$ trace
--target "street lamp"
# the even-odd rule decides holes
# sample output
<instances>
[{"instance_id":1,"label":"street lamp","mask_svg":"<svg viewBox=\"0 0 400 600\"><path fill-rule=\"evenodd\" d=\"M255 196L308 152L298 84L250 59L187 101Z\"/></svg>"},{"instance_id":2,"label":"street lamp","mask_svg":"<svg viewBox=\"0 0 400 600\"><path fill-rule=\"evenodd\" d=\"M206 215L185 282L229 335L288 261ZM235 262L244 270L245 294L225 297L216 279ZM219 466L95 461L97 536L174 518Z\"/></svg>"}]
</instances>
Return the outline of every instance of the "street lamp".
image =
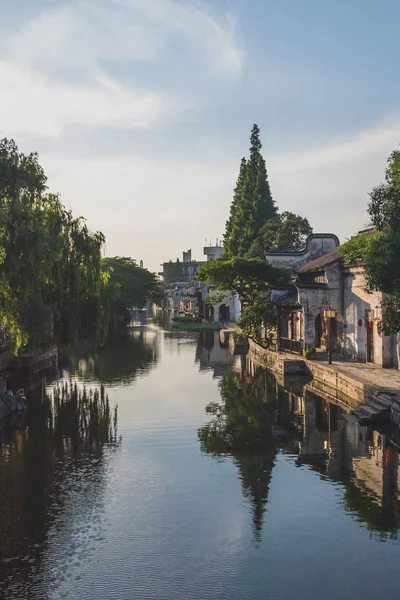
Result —
<instances>
[{"instance_id":1,"label":"street lamp","mask_svg":"<svg viewBox=\"0 0 400 600\"><path fill-rule=\"evenodd\" d=\"M329 302L327 310L326 308L323 313L325 318L328 319L328 364L331 365L332 363L333 342L332 335L332 321L336 316L336 311L333 309L331 304Z\"/></svg>"}]
</instances>

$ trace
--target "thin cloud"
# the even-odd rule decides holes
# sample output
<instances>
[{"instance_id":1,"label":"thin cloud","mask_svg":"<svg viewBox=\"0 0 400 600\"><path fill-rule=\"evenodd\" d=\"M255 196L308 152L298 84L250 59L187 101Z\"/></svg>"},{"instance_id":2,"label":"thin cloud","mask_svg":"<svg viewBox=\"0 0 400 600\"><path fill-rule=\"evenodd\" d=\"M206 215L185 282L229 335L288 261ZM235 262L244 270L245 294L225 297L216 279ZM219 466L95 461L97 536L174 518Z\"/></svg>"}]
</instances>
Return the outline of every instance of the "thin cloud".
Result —
<instances>
[{"instance_id":1,"label":"thin cloud","mask_svg":"<svg viewBox=\"0 0 400 600\"><path fill-rule=\"evenodd\" d=\"M234 24L230 18L220 21L213 17L200 5L184 4L171 0L156 0L117 2L109 0L81 0L46 12L23 26L20 30L0 42L0 86L2 90L0 108L4 125L1 129L10 135L55 137L61 135L70 127L108 127L133 129L153 126L161 121L175 120L196 106L196 101L177 90L173 93L160 89L159 81L140 87L129 70L122 78L109 65L120 63L129 67L138 62L164 60L173 35L183 37L187 44L197 46L202 50L209 70L216 70L231 74L241 72L241 55L237 45Z\"/></svg>"},{"instance_id":2,"label":"thin cloud","mask_svg":"<svg viewBox=\"0 0 400 600\"><path fill-rule=\"evenodd\" d=\"M281 210L290 210L305 215L317 231L331 231L344 238L348 237L364 226L368 218L366 210L369 199L368 193L384 179L387 158L393 150L399 147L400 137L400 116L394 115L373 126L343 138L330 140L326 144L296 152L272 154L267 157L268 166L273 194Z\"/></svg>"},{"instance_id":3,"label":"thin cloud","mask_svg":"<svg viewBox=\"0 0 400 600\"><path fill-rule=\"evenodd\" d=\"M176 113L177 109L183 110L176 99L150 92L119 85L116 81L103 75L96 77L93 82L79 85L56 82L36 71L19 68L0 61L0 112L7 129L12 135L56 137L64 133L70 126L93 127L98 126L120 128L139 128L148 127L158 120L170 117Z\"/></svg>"},{"instance_id":4,"label":"thin cloud","mask_svg":"<svg viewBox=\"0 0 400 600\"><path fill-rule=\"evenodd\" d=\"M229 74L237 74L241 72L243 64L243 53L238 38L235 20L232 14L228 12L221 21L210 14L202 4L186 2L182 3L172 0L116 0L118 4L136 9L147 16L153 22L157 22L167 31L181 32L189 38L197 40L206 50L211 70L225 72Z\"/></svg>"}]
</instances>

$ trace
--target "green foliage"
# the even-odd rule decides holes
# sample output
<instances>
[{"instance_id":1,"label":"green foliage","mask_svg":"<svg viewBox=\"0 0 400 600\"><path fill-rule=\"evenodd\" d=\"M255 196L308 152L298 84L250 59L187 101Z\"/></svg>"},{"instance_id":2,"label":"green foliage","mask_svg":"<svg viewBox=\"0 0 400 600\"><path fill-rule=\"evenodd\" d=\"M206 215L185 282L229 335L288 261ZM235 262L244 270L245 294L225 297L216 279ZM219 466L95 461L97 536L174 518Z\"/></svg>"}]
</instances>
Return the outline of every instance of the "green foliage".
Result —
<instances>
[{"instance_id":1,"label":"green foliage","mask_svg":"<svg viewBox=\"0 0 400 600\"><path fill-rule=\"evenodd\" d=\"M270 301L269 295L264 294L259 296L255 304L251 305L243 311L238 321L238 325L243 331L244 335L253 337L257 342L262 342L261 335L261 327L265 327L268 331L275 327L276 321L276 310Z\"/></svg>"},{"instance_id":2,"label":"green foliage","mask_svg":"<svg viewBox=\"0 0 400 600\"><path fill-rule=\"evenodd\" d=\"M191 322L189 323L198 322L202 322L200 317L192 317L189 316L185 317L173 317L172 320L173 322L180 323L186 323Z\"/></svg>"},{"instance_id":3,"label":"green foliage","mask_svg":"<svg viewBox=\"0 0 400 600\"><path fill-rule=\"evenodd\" d=\"M339 247L338 250L343 256L345 262L351 264L361 261L365 262L374 251L375 243L380 234L377 232L370 234L361 234L353 237Z\"/></svg>"},{"instance_id":4,"label":"green foliage","mask_svg":"<svg viewBox=\"0 0 400 600\"><path fill-rule=\"evenodd\" d=\"M370 195L368 210L375 232L368 235L359 235L342 245L340 249L346 261L350 263L361 261L364 267L368 291L376 290L389 295L382 302L383 317L379 327L382 331L400 333L400 320L398 311L400 307L400 151L396 150L389 157L385 178L385 182L374 188Z\"/></svg>"},{"instance_id":5,"label":"green foliage","mask_svg":"<svg viewBox=\"0 0 400 600\"><path fill-rule=\"evenodd\" d=\"M63 206L58 196L46 191L46 177L35 152L28 155L20 153L14 141L3 139L0 143L0 322L6 326L9 338L13 342L15 351L28 344L34 346L54 341L60 345L70 346L79 340L94 346L101 345L108 333L110 317L114 304L118 285L110 279L111 269L104 269L101 259L101 249L104 243L104 235L90 232L83 218L77 218ZM146 288L146 295L160 295L160 291L154 283L155 276L143 270L141 284Z\"/></svg>"},{"instance_id":6,"label":"green foliage","mask_svg":"<svg viewBox=\"0 0 400 600\"><path fill-rule=\"evenodd\" d=\"M235 257L228 259L219 256L219 258L209 261L200 268L197 273L196 278L212 286L217 290L224 291L229 291L237 294L246 301L249 305L253 305L261 294L268 293L271 284L283 284L290 281L290 269L273 267L264 259L256 258L252 259Z\"/></svg>"},{"instance_id":7,"label":"green foliage","mask_svg":"<svg viewBox=\"0 0 400 600\"><path fill-rule=\"evenodd\" d=\"M316 348L312 345L306 345L304 352L304 357L307 359L312 358L315 356Z\"/></svg>"},{"instance_id":8,"label":"green foliage","mask_svg":"<svg viewBox=\"0 0 400 600\"><path fill-rule=\"evenodd\" d=\"M259 331L261 326L271 327L275 322L275 310L270 301L270 285L275 284L284 284L290 282L290 269L274 267L264 259L258 258L241 258L237 257L228 259L221 257L208 262L200 268L197 274L197 279L215 287L216 290L228 290L234 294L238 294L241 300L246 302L248 306L239 319L238 324L246 336L252 336L259 339Z\"/></svg>"},{"instance_id":9,"label":"green foliage","mask_svg":"<svg viewBox=\"0 0 400 600\"><path fill-rule=\"evenodd\" d=\"M295 251L304 247L307 238L313 231L308 219L287 211L268 220L260 229L255 240L253 242L249 251L248 256L255 256L264 257L266 252L271 251Z\"/></svg>"},{"instance_id":10,"label":"green foliage","mask_svg":"<svg viewBox=\"0 0 400 600\"><path fill-rule=\"evenodd\" d=\"M251 135L250 159L242 159L238 178L234 192L234 197L231 205L230 216L227 222L224 237L224 253L226 257L243 256L248 252L261 227L271 218L276 215L276 208L271 193L267 175L266 165L261 153L260 129L254 124Z\"/></svg>"},{"instance_id":11,"label":"green foliage","mask_svg":"<svg viewBox=\"0 0 400 600\"><path fill-rule=\"evenodd\" d=\"M177 331L184 331L182 332L191 331L218 331L221 329L221 325L217 323L205 323L191 320L193 321L179 322L173 322L173 329Z\"/></svg>"},{"instance_id":12,"label":"green foliage","mask_svg":"<svg viewBox=\"0 0 400 600\"><path fill-rule=\"evenodd\" d=\"M247 342L247 338L243 331L239 330L236 330L231 333L235 345L241 345Z\"/></svg>"},{"instance_id":13,"label":"green foliage","mask_svg":"<svg viewBox=\"0 0 400 600\"><path fill-rule=\"evenodd\" d=\"M223 302L227 299L227 293L222 291L223 292L216 292L214 291L211 295L206 297L204 301L205 304L209 306L213 306L216 304Z\"/></svg>"},{"instance_id":14,"label":"green foliage","mask_svg":"<svg viewBox=\"0 0 400 600\"><path fill-rule=\"evenodd\" d=\"M129 320L129 308L141 308L145 306L147 302L158 301L161 295L160 284L155 274L144 268L139 267L133 259L125 257L111 257L102 259L102 266L103 272L108 274L110 287L112 296L112 313L117 320L121 320L126 324Z\"/></svg>"},{"instance_id":15,"label":"green foliage","mask_svg":"<svg viewBox=\"0 0 400 600\"><path fill-rule=\"evenodd\" d=\"M272 426L275 420L276 404L273 400L275 382L265 371L258 377L247 381L237 373L231 372L224 376L220 383L221 403L212 402L207 406L206 411L211 419L206 425L198 430L198 435L201 451L216 457L231 455L239 471L244 494L250 503L253 513L253 528L256 539L259 539L262 528L272 470L277 450L272 437Z\"/></svg>"}]
</instances>

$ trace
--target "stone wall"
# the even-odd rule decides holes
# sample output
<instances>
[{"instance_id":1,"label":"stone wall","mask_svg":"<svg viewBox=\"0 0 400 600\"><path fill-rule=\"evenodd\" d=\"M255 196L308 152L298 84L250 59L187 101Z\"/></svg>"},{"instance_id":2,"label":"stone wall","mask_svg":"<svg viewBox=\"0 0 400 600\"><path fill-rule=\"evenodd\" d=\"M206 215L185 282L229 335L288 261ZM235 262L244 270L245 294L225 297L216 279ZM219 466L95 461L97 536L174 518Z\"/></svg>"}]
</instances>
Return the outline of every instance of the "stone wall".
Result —
<instances>
[{"instance_id":1,"label":"stone wall","mask_svg":"<svg viewBox=\"0 0 400 600\"><path fill-rule=\"evenodd\" d=\"M376 292L368 293L365 288L367 284L362 267L353 267L345 270L343 278L343 288L344 304L343 317L345 325L343 333L343 354L347 357L364 362L367 360L367 339L368 327L370 327L373 341L373 362L383 367L393 366L393 336L380 333L377 326L379 321L375 317L383 299L382 293Z\"/></svg>"}]
</instances>

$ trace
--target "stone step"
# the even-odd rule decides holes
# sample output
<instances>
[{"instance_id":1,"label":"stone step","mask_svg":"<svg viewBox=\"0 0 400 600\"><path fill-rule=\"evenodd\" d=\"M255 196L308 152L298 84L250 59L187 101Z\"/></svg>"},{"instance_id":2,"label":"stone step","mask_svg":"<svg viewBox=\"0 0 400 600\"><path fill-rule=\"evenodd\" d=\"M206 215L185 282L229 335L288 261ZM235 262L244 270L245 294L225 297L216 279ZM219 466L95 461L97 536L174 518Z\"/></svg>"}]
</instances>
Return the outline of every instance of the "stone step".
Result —
<instances>
[{"instance_id":1,"label":"stone step","mask_svg":"<svg viewBox=\"0 0 400 600\"><path fill-rule=\"evenodd\" d=\"M390 407L389 405L381 403L378 399L373 399L375 400L371 400L368 402L368 406L370 406L376 409L377 410L381 413L389 413Z\"/></svg>"},{"instance_id":2,"label":"stone step","mask_svg":"<svg viewBox=\"0 0 400 600\"><path fill-rule=\"evenodd\" d=\"M352 413L354 417L356 417L359 422L364 423L369 422L371 419L371 415L362 408L358 408Z\"/></svg>"},{"instance_id":3,"label":"stone step","mask_svg":"<svg viewBox=\"0 0 400 600\"><path fill-rule=\"evenodd\" d=\"M389 408L393 403L392 397L388 394L379 392L376 392L373 396L373 400Z\"/></svg>"},{"instance_id":4,"label":"stone step","mask_svg":"<svg viewBox=\"0 0 400 600\"><path fill-rule=\"evenodd\" d=\"M361 410L361 409L371 415L371 417L375 416L380 414L380 410L376 409L376 408L371 406L371 405L366 404L361 406L359 410Z\"/></svg>"},{"instance_id":5,"label":"stone step","mask_svg":"<svg viewBox=\"0 0 400 600\"><path fill-rule=\"evenodd\" d=\"M388 410L392 404L392 402L386 399L379 396L374 395L370 401L369 403L372 405L376 405L381 407L382 409L386 409Z\"/></svg>"}]
</instances>

